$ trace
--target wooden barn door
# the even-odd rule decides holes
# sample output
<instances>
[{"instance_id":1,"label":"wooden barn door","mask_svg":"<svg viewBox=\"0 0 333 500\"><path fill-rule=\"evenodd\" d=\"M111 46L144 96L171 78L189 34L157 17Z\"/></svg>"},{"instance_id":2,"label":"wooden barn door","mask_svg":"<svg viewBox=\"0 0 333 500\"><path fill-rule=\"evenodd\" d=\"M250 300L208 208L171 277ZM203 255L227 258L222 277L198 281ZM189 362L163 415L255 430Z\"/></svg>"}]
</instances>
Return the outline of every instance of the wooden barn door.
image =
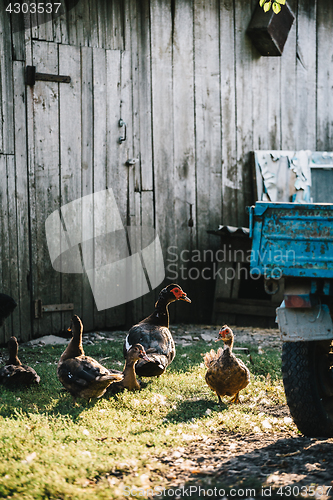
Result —
<instances>
[{"instance_id":1,"label":"wooden barn door","mask_svg":"<svg viewBox=\"0 0 333 500\"><path fill-rule=\"evenodd\" d=\"M48 216L70 202L92 193L112 187L123 222L127 223L134 197L134 182L130 181L130 174L127 161L132 155L132 137L131 128L127 126L127 139L122 145L119 140L125 129L119 126L119 120L131 118L131 100L127 99L129 82L127 76L126 52L96 48L71 46L36 40L32 45L31 62L37 73L71 76L71 83L60 83L52 80L52 76L46 81L36 80L35 85L27 88L29 177L32 260L32 297L35 314L33 334L37 336L55 334L68 327L71 316L75 313L81 316L86 330L125 324L125 305L104 311L97 311L86 274L64 274L53 269L46 240L45 223Z\"/></svg>"}]
</instances>

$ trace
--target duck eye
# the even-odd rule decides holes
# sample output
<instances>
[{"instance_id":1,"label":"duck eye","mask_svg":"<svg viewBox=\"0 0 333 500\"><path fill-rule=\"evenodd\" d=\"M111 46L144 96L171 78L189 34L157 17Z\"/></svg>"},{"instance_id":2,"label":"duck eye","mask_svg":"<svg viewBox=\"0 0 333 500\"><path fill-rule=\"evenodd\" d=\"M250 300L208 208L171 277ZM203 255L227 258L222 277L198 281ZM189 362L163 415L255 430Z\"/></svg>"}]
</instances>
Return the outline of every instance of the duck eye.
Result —
<instances>
[{"instance_id":1,"label":"duck eye","mask_svg":"<svg viewBox=\"0 0 333 500\"><path fill-rule=\"evenodd\" d=\"M183 294L183 291L178 288L174 287L171 291L178 300Z\"/></svg>"}]
</instances>

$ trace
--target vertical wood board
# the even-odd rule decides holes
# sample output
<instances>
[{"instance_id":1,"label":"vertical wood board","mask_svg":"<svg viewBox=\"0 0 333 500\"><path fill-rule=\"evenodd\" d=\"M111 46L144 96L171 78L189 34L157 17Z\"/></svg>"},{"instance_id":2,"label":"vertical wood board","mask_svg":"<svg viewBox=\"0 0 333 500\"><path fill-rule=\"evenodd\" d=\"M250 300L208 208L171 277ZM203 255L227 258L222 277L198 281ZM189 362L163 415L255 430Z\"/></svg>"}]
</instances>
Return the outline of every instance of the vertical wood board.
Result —
<instances>
[{"instance_id":1,"label":"vertical wood board","mask_svg":"<svg viewBox=\"0 0 333 500\"><path fill-rule=\"evenodd\" d=\"M15 138L15 162L16 190L15 195L16 199L17 221L17 235L18 247L17 260L19 299L19 305L21 341L28 341L31 337L31 298L29 285L30 275L30 244L29 221L29 212L27 162L27 152L26 143L27 139L26 122L25 93L25 82L24 78L25 66L23 62L16 62L13 64L14 86L14 108Z\"/></svg>"},{"instance_id":2,"label":"vertical wood board","mask_svg":"<svg viewBox=\"0 0 333 500\"><path fill-rule=\"evenodd\" d=\"M28 96L33 99L33 113L32 120L27 126L33 128L34 139L33 174L30 180L30 205L34 206L31 225L33 233L32 242L33 300L40 299L46 304L61 303L61 278L60 273L54 270L51 263L46 240L45 221L48 216L60 207L59 150L59 83L38 81ZM58 44L46 42L33 42L33 63L39 72L58 74ZM47 332L59 332L61 328L61 313L48 313L41 319L34 321L34 335L41 335Z\"/></svg>"},{"instance_id":3,"label":"vertical wood board","mask_svg":"<svg viewBox=\"0 0 333 500\"><path fill-rule=\"evenodd\" d=\"M1 99L0 104L0 153L9 154L14 154L14 139L13 106L13 85L12 62L11 36L10 21L10 17L5 11L3 1L0 4L0 95Z\"/></svg>"},{"instance_id":4,"label":"vertical wood board","mask_svg":"<svg viewBox=\"0 0 333 500\"><path fill-rule=\"evenodd\" d=\"M215 0L194 0L194 17L195 83L196 149L196 170L197 182L196 186L197 202L197 219L198 245L200 249L206 248L215 243L207 233L207 229L218 226L221 222L222 210L222 172L221 149L221 109L220 76L219 19L219 2Z\"/></svg>"},{"instance_id":5,"label":"vertical wood board","mask_svg":"<svg viewBox=\"0 0 333 500\"><path fill-rule=\"evenodd\" d=\"M316 144L316 8L317 0L304 0L298 3L297 42L297 64L296 68L297 84L297 99L296 103L297 113L297 133L296 150L309 149L315 150Z\"/></svg>"},{"instance_id":6,"label":"vertical wood board","mask_svg":"<svg viewBox=\"0 0 333 500\"><path fill-rule=\"evenodd\" d=\"M237 226L237 190L239 189L238 180L236 141L236 104L235 81L235 34L233 0L224 0L220 6L220 61L221 83L222 143L222 218L221 223Z\"/></svg>"},{"instance_id":7,"label":"vertical wood board","mask_svg":"<svg viewBox=\"0 0 333 500\"><path fill-rule=\"evenodd\" d=\"M71 84L59 84L59 95L60 105L59 109L60 121L60 183L61 207L81 197L81 169L79 168L81 161L81 77L80 48L62 45L59 45L59 70L60 74L71 74ZM74 273L76 274L61 273L61 303L74 303L74 312L82 317L82 274ZM82 213L77 213L77 220L65 220L66 230L69 235L74 232L80 231L84 224L82 218ZM72 312L64 312L62 315L62 325L66 328L70 323Z\"/></svg>"},{"instance_id":8,"label":"vertical wood board","mask_svg":"<svg viewBox=\"0 0 333 500\"><path fill-rule=\"evenodd\" d=\"M317 0L318 4L317 33L317 91L316 130L316 146L317 150L327 151L333 149L333 118L332 114L333 102L333 49L331 41L331 32L328 27L333 26L333 4L324 0Z\"/></svg>"}]
</instances>

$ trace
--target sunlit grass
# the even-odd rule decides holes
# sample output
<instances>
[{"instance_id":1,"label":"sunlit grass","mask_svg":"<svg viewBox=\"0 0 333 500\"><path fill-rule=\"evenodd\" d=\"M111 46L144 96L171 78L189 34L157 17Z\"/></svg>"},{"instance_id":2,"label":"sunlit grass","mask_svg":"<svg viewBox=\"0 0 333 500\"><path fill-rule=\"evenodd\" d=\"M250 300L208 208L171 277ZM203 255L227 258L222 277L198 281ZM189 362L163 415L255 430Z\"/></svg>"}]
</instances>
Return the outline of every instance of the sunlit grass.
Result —
<instances>
[{"instance_id":1,"label":"sunlit grass","mask_svg":"<svg viewBox=\"0 0 333 500\"><path fill-rule=\"evenodd\" d=\"M219 345L198 341L188 346L178 347L176 358L165 375L155 379L145 379L146 386L139 392L133 393L126 392L89 403L81 400L74 406L70 395L63 390L56 376L56 364L64 347L50 346L31 348L20 348L20 358L26 363L34 367L41 377L40 387L11 391L0 387L0 451L2 459L0 463L0 497L19 499L86 499L123 498L125 485L141 487L145 481L150 486L163 486L164 477L152 463L156 463L155 457L164 451L200 439L220 429L232 432L273 432L279 429L294 428L290 420L271 416L265 413L265 407L284 404L285 400L281 379L280 354L276 352L258 353L256 348L249 346L252 363L249 355L240 355L252 372L250 385L241 392L241 405L228 405L228 398L223 399L225 403L221 408L217 403L217 397L206 385L204 377L203 353ZM101 341L85 348L86 353L98 359L104 359L105 366L120 369L119 359L122 363L122 342Z\"/></svg>"}]
</instances>

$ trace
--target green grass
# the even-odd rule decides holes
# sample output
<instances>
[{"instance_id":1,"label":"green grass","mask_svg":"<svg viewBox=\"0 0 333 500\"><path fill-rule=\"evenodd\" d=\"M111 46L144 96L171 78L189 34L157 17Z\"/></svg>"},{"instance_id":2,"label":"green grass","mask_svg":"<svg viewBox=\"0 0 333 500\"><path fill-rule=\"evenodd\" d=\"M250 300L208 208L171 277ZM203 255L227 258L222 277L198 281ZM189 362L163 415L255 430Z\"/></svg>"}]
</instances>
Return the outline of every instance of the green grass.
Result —
<instances>
[{"instance_id":1,"label":"green grass","mask_svg":"<svg viewBox=\"0 0 333 500\"><path fill-rule=\"evenodd\" d=\"M161 452L190 442L222 428L243 433L261 431L268 432L294 425L280 419L267 416L259 407L284 403L285 399L281 381L280 354L276 352L269 352L259 355L254 347L249 346L253 364L246 355L239 355L248 365L252 374L250 385L241 393L242 404L228 406L226 398L223 407L218 407L216 395L211 392L204 380L205 371L202 354L217 346L198 341L187 347L178 347L175 360L162 377L155 379L145 379L146 385L139 393L126 392L89 403L81 400L74 406L70 395L63 390L56 376L56 364L63 350L62 346L35 348L21 347L19 353L22 362L32 365L41 377L41 384L37 387L12 391L0 387L0 497L18 499L99 499L124 498L124 487L166 486L162 472L152 466ZM85 348L86 353L98 359L107 358L102 363L109 368L120 368L116 360L122 360L122 342L101 341Z\"/></svg>"}]
</instances>

